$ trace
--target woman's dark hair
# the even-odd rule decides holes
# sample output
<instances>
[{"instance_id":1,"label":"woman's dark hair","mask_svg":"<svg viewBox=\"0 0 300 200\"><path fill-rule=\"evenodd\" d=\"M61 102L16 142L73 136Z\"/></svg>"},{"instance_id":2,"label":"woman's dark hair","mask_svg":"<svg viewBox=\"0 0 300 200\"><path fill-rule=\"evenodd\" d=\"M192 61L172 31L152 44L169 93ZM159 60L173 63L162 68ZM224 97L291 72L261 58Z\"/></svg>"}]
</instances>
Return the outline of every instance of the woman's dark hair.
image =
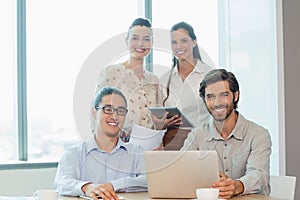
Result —
<instances>
[{"instance_id":1,"label":"woman's dark hair","mask_svg":"<svg viewBox=\"0 0 300 200\"><path fill-rule=\"evenodd\" d=\"M128 30L126 39L128 39L130 30L134 27L137 26L143 26L147 27L151 29L152 25L149 19L145 18L136 18L132 23L130 26Z\"/></svg>"},{"instance_id":2,"label":"woman's dark hair","mask_svg":"<svg viewBox=\"0 0 300 200\"><path fill-rule=\"evenodd\" d=\"M99 105L101 101L102 102L103 97L109 95L116 94L122 97L124 101L126 106L127 106L127 103L126 98L122 92L118 89L114 87L106 86L108 87L105 87L98 91L95 97L94 102L94 107L96 110Z\"/></svg>"},{"instance_id":3,"label":"woman's dark hair","mask_svg":"<svg viewBox=\"0 0 300 200\"><path fill-rule=\"evenodd\" d=\"M205 90L207 86L207 85L215 83L221 81L228 81L230 90L233 94L238 91L238 97L237 101L234 102L234 110L235 108L236 110L239 99L240 92L239 90L239 86L238 82L236 78L232 72L229 72L224 69L216 69L209 71L204 77L200 84L199 94L200 96L203 100L205 103Z\"/></svg>"},{"instance_id":4,"label":"woman's dark hair","mask_svg":"<svg viewBox=\"0 0 300 200\"><path fill-rule=\"evenodd\" d=\"M183 29L187 31L189 36L193 40L197 40L197 38L194 31L193 27L189 24L185 22L179 22L172 26L170 32L176 31L179 29ZM169 90L171 79L172 74L175 67L178 66L178 62L179 62L177 58L173 55L172 62L172 66L167 84L166 91L167 89L167 95L163 102L163 106L164 105L169 96ZM200 53L199 48L197 43L196 45L193 49L193 57L197 59L198 60L203 63Z\"/></svg>"}]
</instances>

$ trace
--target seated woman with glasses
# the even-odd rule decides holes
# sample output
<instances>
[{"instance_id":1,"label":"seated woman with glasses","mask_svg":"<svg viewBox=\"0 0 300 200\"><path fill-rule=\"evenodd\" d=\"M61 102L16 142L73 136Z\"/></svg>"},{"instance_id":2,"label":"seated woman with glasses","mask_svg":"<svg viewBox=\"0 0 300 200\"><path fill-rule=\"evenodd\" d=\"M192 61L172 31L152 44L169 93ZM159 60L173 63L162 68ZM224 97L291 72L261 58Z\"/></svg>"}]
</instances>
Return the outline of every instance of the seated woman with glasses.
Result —
<instances>
[{"instance_id":1,"label":"seated woman with glasses","mask_svg":"<svg viewBox=\"0 0 300 200\"><path fill-rule=\"evenodd\" d=\"M121 91L113 87L104 87L96 94L92 111L92 115L97 125L96 131L89 141L80 144L67 149L59 163L54 185L55 189L58 189L60 195L77 196L85 195L94 199L100 197L103 199L118 199L116 192L132 192L147 191L147 187L143 157L143 148L130 143L125 143L117 137L124 124L127 112L127 102L125 97Z\"/></svg>"}]
</instances>

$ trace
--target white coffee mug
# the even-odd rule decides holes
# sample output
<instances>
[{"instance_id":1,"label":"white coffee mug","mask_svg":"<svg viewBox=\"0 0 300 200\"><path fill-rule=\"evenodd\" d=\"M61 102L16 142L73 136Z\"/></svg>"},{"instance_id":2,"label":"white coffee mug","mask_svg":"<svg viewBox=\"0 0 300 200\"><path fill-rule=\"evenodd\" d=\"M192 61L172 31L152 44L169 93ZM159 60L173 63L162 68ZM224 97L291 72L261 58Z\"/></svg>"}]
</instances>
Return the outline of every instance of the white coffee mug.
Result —
<instances>
[{"instance_id":1,"label":"white coffee mug","mask_svg":"<svg viewBox=\"0 0 300 200\"><path fill-rule=\"evenodd\" d=\"M58 192L56 190L48 189L39 189L41 190L37 190L34 194L35 199L38 200L57 200L58 196Z\"/></svg>"},{"instance_id":2,"label":"white coffee mug","mask_svg":"<svg viewBox=\"0 0 300 200\"><path fill-rule=\"evenodd\" d=\"M196 195L198 200L218 200L219 193L219 189L215 188L200 188L196 189Z\"/></svg>"}]
</instances>

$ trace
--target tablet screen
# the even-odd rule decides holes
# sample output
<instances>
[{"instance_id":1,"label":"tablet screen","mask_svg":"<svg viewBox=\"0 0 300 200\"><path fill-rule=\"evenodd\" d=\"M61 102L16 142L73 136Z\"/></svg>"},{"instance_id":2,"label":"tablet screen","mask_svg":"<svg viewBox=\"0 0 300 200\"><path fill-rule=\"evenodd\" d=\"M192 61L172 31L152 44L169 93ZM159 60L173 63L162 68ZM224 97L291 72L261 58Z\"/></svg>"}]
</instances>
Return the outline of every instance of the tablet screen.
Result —
<instances>
[{"instance_id":1,"label":"tablet screen","mask_svg":"<svg viewBox=\"0 0 300 200\"><path fill-rule=\"evenodd\" d=\"M182 118L182 124L176 127L190 127L190 128L194 127L193 125L183 114L177 107L149 107L149 109L156 117L161 118L162 118L165 113L168 112L169 112L168 118L169 118L177 114L178 116Z\"/></svg>"}]
</instances>

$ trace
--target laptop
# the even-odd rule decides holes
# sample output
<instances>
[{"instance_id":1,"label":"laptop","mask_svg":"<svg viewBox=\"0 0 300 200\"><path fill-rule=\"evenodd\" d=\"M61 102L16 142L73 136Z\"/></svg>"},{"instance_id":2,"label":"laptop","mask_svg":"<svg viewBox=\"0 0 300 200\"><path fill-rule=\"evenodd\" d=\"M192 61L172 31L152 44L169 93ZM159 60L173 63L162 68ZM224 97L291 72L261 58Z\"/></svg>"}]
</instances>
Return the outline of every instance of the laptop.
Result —
<instances>
[{"instance_id":1,"label":"laptop","mask_svg":"<svg viewBox=\"0 0 300 200\"><path fill-rule=\"evenodd\" d=\"M148 189L148 193L151 198L197 198L195 190L198 188L211 187L212 183L217 181L219 179L218 158L216 151L146 151L144 154Z\"/></svg>"}]
</instances>

